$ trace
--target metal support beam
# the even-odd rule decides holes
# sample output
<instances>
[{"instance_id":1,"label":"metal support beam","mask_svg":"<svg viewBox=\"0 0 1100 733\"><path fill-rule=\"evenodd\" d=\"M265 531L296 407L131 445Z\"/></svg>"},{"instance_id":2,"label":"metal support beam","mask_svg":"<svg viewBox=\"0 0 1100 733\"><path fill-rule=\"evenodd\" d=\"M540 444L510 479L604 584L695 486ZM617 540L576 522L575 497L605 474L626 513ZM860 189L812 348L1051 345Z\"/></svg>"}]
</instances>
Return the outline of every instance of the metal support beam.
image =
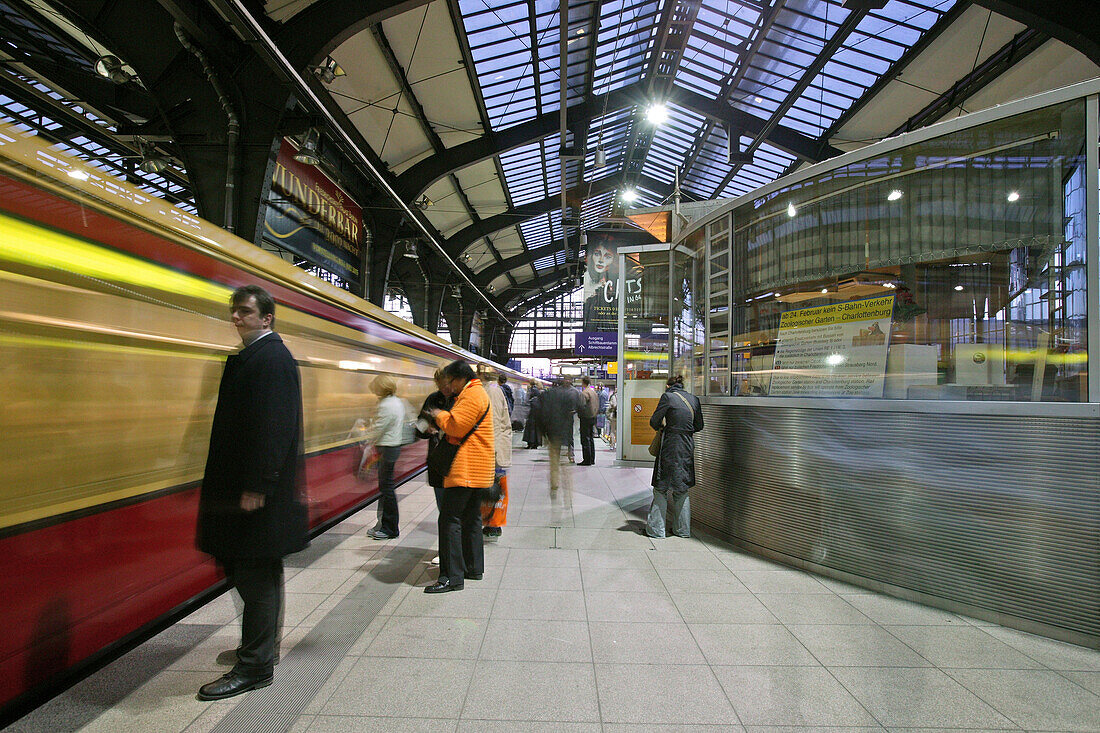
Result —
<instances>
[{"instance_id":1,"label":"metal support beam","mask_svg":"<svg viewBox=\"0 0 1100 733\"><path fill-rule=\"evenodd\" d=\"M1009 69L1045 44L1051 37L1045 33L1031 27L1020 32L1010 41L970 73L958 80L949 90L933 101L903 124L885 137L891 137L932 124L948 115L952 109L962 106L965 102L998 78Z\"/></svg>"},{"instance_id":2,"label":"metal support beam","mask_svg":"<svg viewBox=\"0 0 1100 733\"><path fill-rule=\"evenodd\" d=\"M444 153L426 158L412 166L397 178L396 188L408 200L415 200L436 181L448 174L508 151L553 135L558 131L560 122L558 112L552 112L498 132L490 132L478 139L449 148ZM748 134L759 134L767 124L765 120L686 89L675 87L669 92L668 100L713 120L737 125ZM568 109L569 126L587 124L598 117L608 114L647 103L644 82L626 86ZM805 135L776 124L765 138L775 146L809 162L817 162L841 154L840 150Z\"/></svg>"},{"instance_id":3,"label":"metal support beam","mask_svg":"<svg viewBox=\"0 0 1100 733\"><path fill-rule=\"evenodd\" d=\"M560 197L553 195L538 201L525 204L521 207L509 210L483 220L458 231L446 240L445 248L451 258L456 258L476 240L554 210L560 206ZM612 176L589 183L583 183L570 189L566 194L569 200L593 196L615 190L621 184L618 177ZM672 193L669 185L651 178L641 176L639 182L649 190Z\"/></svg>"},{"instance_id":4,"label":"metal support beam","mask_svg":"<svg viewBox=\"0 0 1100 733\"><path fill-rule=\"evenodd\" d=\"M852 11L825 44L815 59L807 68L793 88L788 92L783 101L771 115L761 130L744 129L753 136L753 141L745 152L751 155L764 142L769 140L773 132L780 128L780 122L847 39L857 28L869 11L864 9ZM715 189L714 195L718 196L739 172L742 164L736 164ZM825 139L818 142L821 150L831 147ZM817 162L831 156L826 156L817 160L805 159L809 162Z\"/></svg>"},{"instance_id":5,"label":"metal support beam","mask_svg":"<svg viewBox=\"0 0 1100 733\"><path fill-rule=\"evenodd\" d=\"M330 131L337 137L349 154L361 164L371 177L424 236L426 240L442 255L458 275L474 288L468 270L452 259L445 250L440 236L431 223L395 190L395 180L336 103L322 88L319 81L311 75L305 76L293 66L243 0L208 0L216 4L267 63L291 83L300 100L315 110L328 122ZM477 291L478 296L502 317L506 318L494 301L481 291Z\"/></svg>"},{"instance_id":6,"label":"metal support beam","mask_svg":"<svg viewBox=\"0 0 1100 733\"><path fill-rule=\"evenodd\" d=\"M1096 32L1100 25L1100 4L1092 0L1061 0L1057 2L1038 2L1034 0L975 0L978 4L1029 27L1050 35L1082 53L1096 64L1100 66L1100 35Z\"/></svg>"}]
</instances>

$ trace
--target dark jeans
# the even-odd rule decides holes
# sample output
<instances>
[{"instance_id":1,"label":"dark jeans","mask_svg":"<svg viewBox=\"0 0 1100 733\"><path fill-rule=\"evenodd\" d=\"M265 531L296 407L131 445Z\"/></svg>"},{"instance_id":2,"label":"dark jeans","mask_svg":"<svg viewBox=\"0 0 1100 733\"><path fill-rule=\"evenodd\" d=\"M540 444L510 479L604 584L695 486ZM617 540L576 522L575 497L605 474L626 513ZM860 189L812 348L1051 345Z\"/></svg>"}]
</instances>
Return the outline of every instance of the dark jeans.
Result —
<instances>
[{"instance_id":1,"label":"dark jeans","mask_svg":"<svg viewBox=\"0 0 1100 733\"><path fill-rule=\"evenodd\" d=\"M439 578L450 578L452 583L462 585L466 574L479 574L484 572L484 549L482 529L481 498L483 490L463 487L448 487L442 490L442 499L438 524L440 561Z\"/></svg>"},{"instance_id":2,"label":"dark jeans","mask_svg":"<svg viewBox=\"0 0 1100 733\"><path fill-rule=\"evenodd\" d=\"M595 458L594 429L596 422L596 418L580 417L580 435L582 454L582 461L586 463L594 463Z\"/></svg>"},{"instance_id":3,"label":"dark jeans","mask_svg":"<svg viewBox=\"0 0 1100 733\"><path fill-rule=\"evenodd\" d=\"M232 558L219 560L229 580L236 588L243 602L241 642L238 652L238 661L234 669L246 675L263 677L271 675L278 660L278 649L282 618L283 600L283 563L281 558Z\"/></svg>"},{"instance_id":4,"label":"dark jeans","mask_svg":"<svg viewBox=\"0 0 1100 733\"><path fill-rule=\"evenodd\" d=\"M398 506L393 478L395 465L400 455L401 446L380 446L378 449L380 453L378 464L379 487L381 494L379 501L381 508L381 531L388 535L395 537L399 535L399 517Z\"/></svg>"}]
</instances>

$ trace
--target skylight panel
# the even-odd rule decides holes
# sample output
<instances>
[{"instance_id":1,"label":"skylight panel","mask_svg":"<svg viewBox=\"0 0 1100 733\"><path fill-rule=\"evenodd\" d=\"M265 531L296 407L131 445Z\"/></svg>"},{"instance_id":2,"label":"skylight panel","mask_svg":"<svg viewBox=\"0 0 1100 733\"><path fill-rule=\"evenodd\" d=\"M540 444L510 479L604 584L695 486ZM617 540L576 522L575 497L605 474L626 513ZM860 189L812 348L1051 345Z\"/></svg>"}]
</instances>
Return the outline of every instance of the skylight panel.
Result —
<instances>
[{"instance_id":1,"label":"skylight panel","mask_svg":"<svg viewBox=\"0 0 1100 733\"><path fill-rule=\"evenodd\" d=\"M651 52L659 10L659 3L652 0L633 2L629 0L612 0L602 3L593 88L598 95L642 79L644 65Z\"/></svg>"}]
</instances>

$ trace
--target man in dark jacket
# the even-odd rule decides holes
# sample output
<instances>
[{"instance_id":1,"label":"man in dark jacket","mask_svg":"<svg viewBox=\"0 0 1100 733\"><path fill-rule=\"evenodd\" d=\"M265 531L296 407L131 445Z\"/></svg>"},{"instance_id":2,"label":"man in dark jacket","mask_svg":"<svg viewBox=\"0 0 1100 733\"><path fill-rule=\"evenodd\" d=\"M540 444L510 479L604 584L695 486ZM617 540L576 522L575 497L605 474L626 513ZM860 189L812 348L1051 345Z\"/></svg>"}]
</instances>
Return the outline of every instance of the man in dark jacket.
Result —
<instances>
[{"instance_id":1,"label":"man in dark jacket","mask_svg":"<svg viewBox=\"0 0 1100 733\"><path fill-rule=\"evenodd\" d=\"M499 374L497 378L497 382L503 393L508 407L509 414L510 416L515 407L515 400L513 391L511 386L507 384L507 377L503 374Z\"/></svg>"},{"instance_id":2,"label":"man in dark jacket","mask_svg":"<svg viewBox=\"0 0 1100 733\"><path fill-rule=\"evenodd\" d=\"M599 411L599 397L596 391L592 386L589 377L585 376L582 380L582 408L578 413L580 425L580 433L582 452L582 462L578 465L587 466L594 465L595 459L594 431Z\"/></svg>"},{"instance_id":3,"label":"man in dark jacket","mask_svg":"<svg viewBox=\"0 0 1100 733\"><path fill-rule=\"evenodd\" d=\"M566 462L567 465L563 473L561 451L563 447L568 448L573 436L573 416L582 412L584 408L584 402L579 392L572 388L571 382L567 379L561 379L540 397L538 412L541 433L547 444L550 469L550 491L553 522L559 521L562 508L571 507L573 486L572 481L571 460Z\"/></svg>"},{"instance_id":4,"label":"man in dark jacket","mask_svg":"<svg viewBox=\"0 0 1100 733\"><path fill-rule=\"evenodd\" d=\"M666 536L666 514L670 514L672 532L679 537L690 537L690 507L688 491L695 484L694 453L694 433L703 429L703 420L699 399L684 389L682 376L675 375L666 380L667 389L660 399L650 421L651 428L662 431L661 446L654 464L652 483L654 493L648 519L647 535L660 539Z\"/></svg>"},{"instance_id":5,"label":"man in dark jacket","mask_svg":"<svg viewBox=\"0 0 1100 733\"><path fill-rule=\"evenodd\" d=\"M198 527L198 548L216 557L243 600L242 637L236 666L224 676L200 688L200 700L222 699L271 684L276 658L283 597L283 556L306 547L307 514L298 494L302 462L302 396L297 363L273 329L275 301L259 286L244 286L234 291L231 300L231 319L243 341L243 349L227 358L220 385L205 473L201 488Z\"/></svg>"},{"instance_id":6,"label":"man in dark jacket","mask_svg":"<svg viewBox=\"0 0 1100 733\"><path fill-rule=\"evenodd\" d=\"M527 449L535 449L541 446L541 419L540 406L543 393L534 383L528 390L528 412L523 432L522 439Z\"/></svg>"}]
</instances>

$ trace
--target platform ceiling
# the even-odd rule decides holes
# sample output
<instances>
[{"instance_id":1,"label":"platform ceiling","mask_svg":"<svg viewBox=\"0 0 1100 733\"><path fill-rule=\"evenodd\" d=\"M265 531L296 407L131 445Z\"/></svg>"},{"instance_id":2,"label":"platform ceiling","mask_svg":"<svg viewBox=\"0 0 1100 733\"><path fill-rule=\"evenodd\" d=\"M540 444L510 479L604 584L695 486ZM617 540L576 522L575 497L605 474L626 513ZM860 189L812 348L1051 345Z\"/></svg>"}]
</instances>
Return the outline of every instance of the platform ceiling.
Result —
<instances>
[{"instance_id":1,"label":"platform ceiling","mask_svg":"<svg viewBox=\"0 0 1100 733\"><path fill-rule=\"evenodd\" d=\"M1074 37L1042 21L1027 25L1026 3L911 0L879 2L827 0L692 0L675 3L650 0L592 0L568 4L566 91L572 145L584 158L564 161L569 204L585 229L604 227L633 208L668 203L678 176L685 201L737 197L800 167L927 124L1096 76L1100 67L1072 45ZM346 73L323 88L386 167L406 201L415 202L447 250L491 299L512 317L575 286L576 230L570 227L571 249L563 248L559 127L561 82L559 4L549 0L410 0L402 3L331 0L271 0L243 4L260 17L289 56L317 65L330 56ZM18 17L31 17L48 32L72 42L75 34L58 27L69 3L41 0L0 0L0 30L7 35ZM3 60L9 73L30 74L51 88L66 89L49 64L11 56ZM647 121L647 107L665 102L669 119L659 126ZM196 4L228 16L226 0ZM160 4L176 14L190 3L164 0ZM411 277L407 268L394 270L393 282ZM606 154L606 166L595 167L597 147ZM89 36L83 57L102 42ZM631 204L622 199L628 188L638 195Z\"/></svg>"}]
</instances>

